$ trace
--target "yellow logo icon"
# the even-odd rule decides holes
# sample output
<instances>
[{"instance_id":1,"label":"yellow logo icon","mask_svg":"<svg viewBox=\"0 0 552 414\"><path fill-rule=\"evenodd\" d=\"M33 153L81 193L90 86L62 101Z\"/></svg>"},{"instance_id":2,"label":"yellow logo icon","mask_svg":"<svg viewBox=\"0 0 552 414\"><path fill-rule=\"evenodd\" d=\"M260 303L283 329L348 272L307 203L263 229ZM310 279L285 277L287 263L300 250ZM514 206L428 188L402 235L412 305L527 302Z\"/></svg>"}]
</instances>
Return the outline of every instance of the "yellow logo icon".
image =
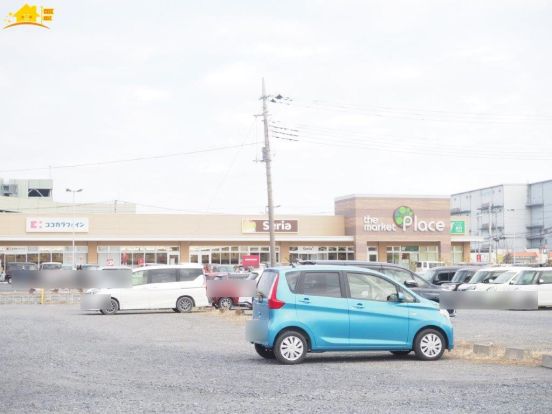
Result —
<instances>
[{"instance_id":1,"label":"yellow logo icon","mask_svg":"<svg viewBox=\"0 0 552 414\"><path fill-rule=\"evenodd\" d=\"M3 29L19 25L33 25L43 27L49 29L49 26L44 25L44 21L53 21L54 8L44 8L41 6L39 11L37 7L26 4L14 13L9 13L8 18L4 20L7 24Z\"/></svg>"}]
</instances>

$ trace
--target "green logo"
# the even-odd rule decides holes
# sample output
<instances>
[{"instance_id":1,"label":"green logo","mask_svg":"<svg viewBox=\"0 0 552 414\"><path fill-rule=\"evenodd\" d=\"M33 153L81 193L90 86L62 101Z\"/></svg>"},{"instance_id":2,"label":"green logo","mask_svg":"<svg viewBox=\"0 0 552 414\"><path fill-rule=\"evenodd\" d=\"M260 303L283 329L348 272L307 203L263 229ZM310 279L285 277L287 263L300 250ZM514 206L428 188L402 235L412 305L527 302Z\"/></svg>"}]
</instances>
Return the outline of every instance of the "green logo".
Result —
<instances>
[{"instance_id":1,"label":"green logo","mask_svg":"<svg viewBox=\"0 0 552 414\"><path fill-rule=\"evenodd\" d=\"M464 234L465 232L465 223L462 219L462 221L451 221L451 225L450 234Z\"/></svg>"},{"instance_id":2,"label":"green logo","mask_svg":"<svg viewBox=\"0 0 552 414\"><path fill-rule=\"evenodd\" d=\"M414 213L413 211L410 207L404 206L403 206L396 208L393 214L393 219L394 221L397 226L402 226L404 221L405 216L406 217L414 217Z\"/></svg>"}]
</instances>

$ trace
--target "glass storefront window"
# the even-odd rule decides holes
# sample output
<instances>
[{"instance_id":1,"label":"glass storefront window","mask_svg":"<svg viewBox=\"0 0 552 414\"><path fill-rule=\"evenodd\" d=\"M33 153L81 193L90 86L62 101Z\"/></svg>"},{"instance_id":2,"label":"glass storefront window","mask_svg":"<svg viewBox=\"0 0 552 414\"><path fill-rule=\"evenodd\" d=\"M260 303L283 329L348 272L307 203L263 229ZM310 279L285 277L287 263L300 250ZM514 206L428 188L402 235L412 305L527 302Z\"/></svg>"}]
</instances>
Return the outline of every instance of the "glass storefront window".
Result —
<instances>
[{"instance_id":1,"label":"glass storefront window","mask_svg":"<svg viewBox=\"0 0 552 414\"><path fill-rule=\"evenodd\" d=\"M294 246L289 248L289 259L292 263L301 260L354 260L355 256L353 246L329 246L331 247L323 246Z\"/></svg>"},{"instance_id":2,"label":"glass storefront window","mask_svg":"<svg viewBox=\"0 0 552 414\"><path fill-rule=\"evenodd\" d=\"M247 255L257 255L260 257L260 261L266 263L270 261L268 246L218 246L208 247L192 246L190 249L190 262L195 263L200 262L204 264L237 264L241 263L242 256ZM277 245L276 252L276 260L279 261L279 248Z\"/></svg>"},{"instance_id":3,"label":"glass storefront window","mask_svg":"<svg viewBox=\"0 0 552 414\"><path fill-rule=\"evenodd\" d=\"M452 263L454 264L458 264L464 262L464 247L461 245L456 245L452 246Z\"/></svg>"},{"instance_id":4,"label":"glass storefront window","mask_svg":"<svg viewBox=\"0 0 552 414\"><path fill-rule=\"evenodd\" d=\"M98 265L103 266L119 265L135 267L143 266L147 263L163 264L167 264L169 259L169 251L170 255L171 263L177 264L179 261L179 248L171 246L97 246L98 258Z\"/></svg>"}]
</instances>

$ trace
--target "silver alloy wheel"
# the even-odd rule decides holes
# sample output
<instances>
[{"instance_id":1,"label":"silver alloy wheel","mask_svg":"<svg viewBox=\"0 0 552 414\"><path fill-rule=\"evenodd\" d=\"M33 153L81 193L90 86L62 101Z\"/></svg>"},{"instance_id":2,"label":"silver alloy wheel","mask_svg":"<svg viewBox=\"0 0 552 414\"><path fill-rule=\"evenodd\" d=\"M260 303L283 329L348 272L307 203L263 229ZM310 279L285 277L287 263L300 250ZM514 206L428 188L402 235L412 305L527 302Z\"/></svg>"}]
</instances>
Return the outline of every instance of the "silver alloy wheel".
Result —
<instances>
[{"instance_id":1,"label":"silver alloy wheel","mask_svg":"<svg viewBox=\"0 0 552 414\"><path fill-rule=\"evenodd\" d=\"M192 310L193 304L190 298L186 297L183 297L178 300L177 305L177 309L181 312L189 312Z\"/></svg>"},{"instance_id":2,"label":"silver alloy wheel","mask_svg":"<svg viewBox=\"0 0 552 414\"><path fill-rule=\"evenodd\" d=\"M433 333L428 333L421 338L420 345L420 349L424 356L428 358L433 358L440 354L442 347L442 342L441 338L437 335Z\"/></svg>"},{"instance_id":3,"label":"silver alloy wheel","mask_svg":"<svg viewBox=\"0 0 552 414\"><path fill-rule=\"evenodd\" d=\"M298 336L290 335L283 339L280 345L280 353L286 360L291 361L295 361L299 359L303 355L304 351L304 346L302 341Z\"/></svg>"},{"instance_id":4,"label":"silver alloy wheel","mask_svg":"<svg viewBox=\"0 0 552 414\"><path fill-rule=\"evenodd\" d=\"M223 298L222 297L219 301L219 307L223 309L230 309L233 304L232 299L227 297Z\"/></svg>"}]
</instances>

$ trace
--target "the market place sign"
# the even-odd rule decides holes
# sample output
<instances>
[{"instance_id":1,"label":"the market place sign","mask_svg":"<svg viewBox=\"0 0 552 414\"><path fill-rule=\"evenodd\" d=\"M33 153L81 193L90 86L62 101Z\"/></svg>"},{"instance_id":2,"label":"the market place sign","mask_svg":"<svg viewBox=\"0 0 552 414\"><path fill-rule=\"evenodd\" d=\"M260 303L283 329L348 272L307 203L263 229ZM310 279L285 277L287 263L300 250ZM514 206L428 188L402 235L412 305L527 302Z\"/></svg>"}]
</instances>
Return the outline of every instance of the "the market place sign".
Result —
<instances>
[{"instance_id":1,"label":"the market place sign","mask_svg":"<svg viewBox=\"0 0 552 414\"><path fill-rule=\"evenodd\" d=\"M402 206L394 210L393 215L393 222L389 223L382 222L380 218L367 215L363 216L363 229L367 232L392 232L412 230L416 232L441 232L445 231L446 225L444 221L440 220L423 220L418 218L410 207Z\"/></svg>"}]
</instances>

